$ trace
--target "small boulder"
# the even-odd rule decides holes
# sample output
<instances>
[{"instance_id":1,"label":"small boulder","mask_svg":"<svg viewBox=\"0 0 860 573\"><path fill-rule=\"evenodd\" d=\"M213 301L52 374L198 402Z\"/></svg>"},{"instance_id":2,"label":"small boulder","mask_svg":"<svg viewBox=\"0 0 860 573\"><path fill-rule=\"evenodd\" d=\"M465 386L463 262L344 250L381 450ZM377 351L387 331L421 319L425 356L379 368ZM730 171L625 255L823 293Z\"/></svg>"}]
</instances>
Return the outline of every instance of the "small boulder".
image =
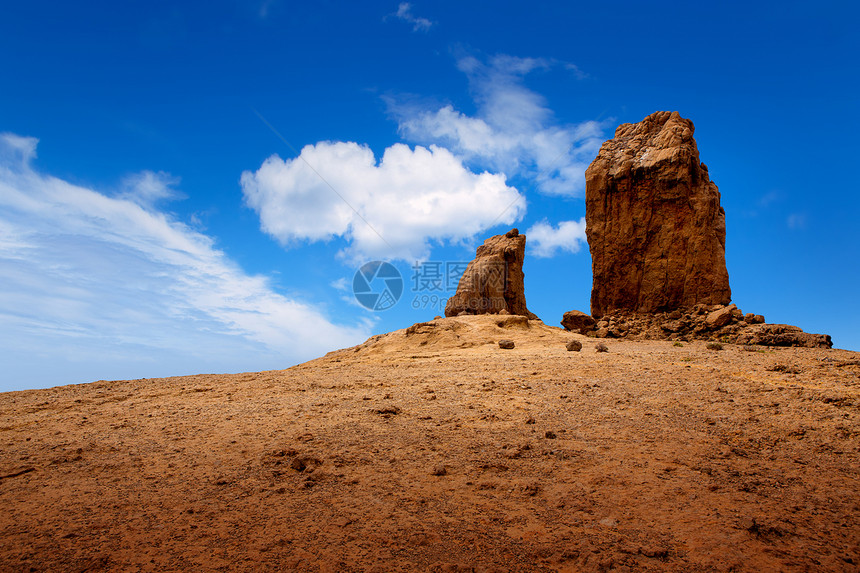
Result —
<instances>
[{"instance_id":1,"label":"small boulder","mask_svg":"<svg viewBox=\"0 0 860 573\"><path fill-rule=\"evenodd\" d=\"M602 342L598 342L595 346L595 351L598 352L608 352L608 347Z\"/></svg>"},{"instance_id":2,"label":"small boulder","mask_svg":"<svg viewBox=\"0 0 860 573\"><path fill-rule=\"evenodd\" d=\"M572 310L564 313L561 323L566 330L577 332L581 334L585 334L593 329L596 323L595 319L591 316L583 312L576 310Z\"/></svg>"},{"instance_id":3,"label":"small boulder","mask_svg":"<svg viewBox=\"0 0 860 573\"><path fill-rule=\"evenodd\" d=\"M569 351L580 351L582 348L582 343L577 340L570 340L566 345L566 349Z\"/></svg>"},{"instance_id":4,"label":"small boulder","mask_svg":"<svg viewBox=\"0 0 860 573\"><path fill-rule=\"evenodd\" d=\"M734 311L738 309L733 303L731 305L714 310L707 315L705 322L708 328L713 329L718 329L730 323L734 318Z\"/></svg>"},{"instance_id":5,"label":"small boulder","mask_svg":"<svg viewBox=\"0 0 860 573\"><path fill-rule=\"evenodd\" d=\"M515 345L514 341L505 339L499 341L498 344L501 349L512 349L516 346Z\"/></svg>"}]
</instances>

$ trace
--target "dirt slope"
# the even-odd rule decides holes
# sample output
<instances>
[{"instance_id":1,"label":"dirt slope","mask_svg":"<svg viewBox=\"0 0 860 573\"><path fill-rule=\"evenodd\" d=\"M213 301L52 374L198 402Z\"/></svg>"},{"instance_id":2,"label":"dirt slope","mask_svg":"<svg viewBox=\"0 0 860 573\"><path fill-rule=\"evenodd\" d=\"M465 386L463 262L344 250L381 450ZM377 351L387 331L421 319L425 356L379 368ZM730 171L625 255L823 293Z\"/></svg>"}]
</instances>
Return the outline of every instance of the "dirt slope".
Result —
<instances>
[{"instance_id":1,"label":"dirt slope","mask_svg":"<svg viewBox=\"0 0 860 573\"><path fill-rule=\"evenodd\" d=\"M700 343L605 341L610 352L596 353L595 340L515 317L474 316L438 320L372 339L367 343L284 371L109 382L0 394L0 571L190 570L417 571L858 571L860 562L860 354L841 350L782 349L751 352L730 344L718 352ZM567 352L563 344L573 338L584 342L582 352ZM501 337L516 341L516 348L502 351L496 343Z\"/></svg>"}]
</instances>

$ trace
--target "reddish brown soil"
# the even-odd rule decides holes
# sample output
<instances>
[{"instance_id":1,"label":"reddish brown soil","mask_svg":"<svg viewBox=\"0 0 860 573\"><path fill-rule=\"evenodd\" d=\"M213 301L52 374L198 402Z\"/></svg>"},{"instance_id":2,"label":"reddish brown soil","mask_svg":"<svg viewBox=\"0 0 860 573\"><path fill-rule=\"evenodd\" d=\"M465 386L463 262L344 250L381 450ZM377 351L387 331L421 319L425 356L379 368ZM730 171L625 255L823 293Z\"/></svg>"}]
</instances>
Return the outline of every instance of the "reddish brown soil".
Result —
<instances>
[{"instance_id":1,"label":"reddish brown soil","mask_svg":"<svg viewBox=\"0 0 860 573\"><path fill-rule=\"evenodd\" d=\"M534 322L497 326L491 317L442 319L283 371L109 382L0 394L0 571L188 570L415 571L858 571L860 556L860 353L822 349L710 350L702 343L606 341L609 353L595 353L595 341ZM564 341L582 340L582 352L566 352ZM516 348L502 351L495 342L504 337L516 341Z\"/></svg>"}]
</instances>

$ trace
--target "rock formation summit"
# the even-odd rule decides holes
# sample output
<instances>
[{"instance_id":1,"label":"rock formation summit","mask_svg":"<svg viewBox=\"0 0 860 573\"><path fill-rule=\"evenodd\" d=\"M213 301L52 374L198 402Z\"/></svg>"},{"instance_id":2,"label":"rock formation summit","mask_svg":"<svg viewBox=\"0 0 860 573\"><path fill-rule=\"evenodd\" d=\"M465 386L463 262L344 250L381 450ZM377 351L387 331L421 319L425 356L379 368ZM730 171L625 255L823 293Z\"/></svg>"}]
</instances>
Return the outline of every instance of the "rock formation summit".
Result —
<instances>
[{"instance_id":1,"label":"rock formation summit","mask_svg":"<svg viewBox=\"0 0 860 573\"><path fill-rule=\"evenodd\" d=\"M718 188L709 178L707 167L700 162L692 122L676 113L663 111L651 114L639 123L619 125L613 138L602 145L598 155L586 171L586 232L591 253L594 278L590 311L595 318L616 310L650 313L693 307L697 304L726 305L732 300L725 260L725 213L721 207Z\"/></svg>"},{"instance_id":2,"label":"rock formation summit","mask_svg":"<svg viewBox=\"0 0 860 573\"><path fill-rule=\"evenodd\" d=\"M538 318L527 309L524 291L524 274L522 269L525 250L526 236L519 233L517 229L513 229L506 234L493 236L487 239L477 250L475 259L469 263L458 285L456 293L447 301L444 316L449 317L465 314L497 314L503 311L515 315L521 315L533 318Z\"/></svg>"}]
</instances>

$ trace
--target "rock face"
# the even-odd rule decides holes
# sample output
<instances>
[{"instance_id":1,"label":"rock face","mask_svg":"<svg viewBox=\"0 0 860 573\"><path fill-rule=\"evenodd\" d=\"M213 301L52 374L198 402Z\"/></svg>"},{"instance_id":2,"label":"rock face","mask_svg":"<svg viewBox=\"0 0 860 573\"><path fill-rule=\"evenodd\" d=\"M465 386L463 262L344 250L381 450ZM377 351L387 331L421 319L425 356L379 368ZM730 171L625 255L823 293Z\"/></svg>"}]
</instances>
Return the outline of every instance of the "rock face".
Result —
<instances>
[{"instance_id":1,"label":"rock face","mask_svg":"<svg viewBox=\"0 0 860 573\"><path fill-rule=\"evenodd\" d=\"M643 313L663 312L697 305L727 305L731 299L725 256L725 219L717 186L709 180L707 167L700 161L692 123L675 112L655 112L637 124L623 124L616 129L614 138L604 143L598 155L586 171L586 231L593 265L592 316L599 318L614 310L626 310Z\"/></svg>"},{"instance_id":2,"label":"rock face","mask_svg":"<svg viewBox=\"0 0 860 573\"><path fill-rule=\"evenodd\" d=\"M445 316L450 317L462 314L497 314L503 311L532 318L538 318L527 309L524 291L524 274L522 269L525 249L526 236L520 234L516 228L503 235L489 237L477 250L475 259L470 262L459 283L455 295L448 300L445 310Z\"/></svg>"}]
</instances>

